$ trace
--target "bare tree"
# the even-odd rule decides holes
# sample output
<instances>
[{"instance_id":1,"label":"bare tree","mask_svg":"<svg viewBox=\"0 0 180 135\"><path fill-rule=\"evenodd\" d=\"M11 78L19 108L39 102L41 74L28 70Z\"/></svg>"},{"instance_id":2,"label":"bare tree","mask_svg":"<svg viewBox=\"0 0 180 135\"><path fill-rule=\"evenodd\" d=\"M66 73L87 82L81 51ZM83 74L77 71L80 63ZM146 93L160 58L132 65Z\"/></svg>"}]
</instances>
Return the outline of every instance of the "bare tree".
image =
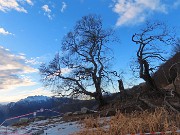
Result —
<instances>
[{"instance_id":1,"label":"bare tree","mask_svg":"<svg viewBox=\"0 0 180 135\"><path fill-rule=\"evenodd\" d=\"M99 101L100 105L104 105L105 102L103 98L103 93L108 86L113 82L113 75L117 75L116 72L110 71L110 61L112 58L112 52L108 45L116 40L115 36L113 36L113 30L109 29L103 29L102 25L102 21L100 17L96 15L89 15L88 16L84 16L81 20L77 22L73 30L68 33L63 39L61 48L62 54L57 54L53 60L47 65L43 64L40 68L40 72L42 76L42 80L46 86L53 86L55 90L56 88L58 93L64 96L77 96L81 94L89 95Z\"/></svg>"},{"instance_id":2,"label":"bare tree","mask_svg":"<svg viewBox=\"0 0 180 135\"><path fill-rule=\"evenodd\" d=\"M153 91L158 89L152 77L152 74L155 69L156 71L156 68L158 63L166 61L165 57L164 56L165 50L162 49L166 47L164 46L172 45L175 43L174 36L173 32L170 32L167 27L164 23L154 22L156 23L147 23L147 25L139 32L141 33L135 33L132 37L132 41L136 43L138 46L138 50L136 54L138 59L139 67L139 75Z\"/></svg>"},{"instance_id":3,"label":"bare tree","mask_svg":"<svg viewBox=\"0 0 180 135\"><path fill-rule=\"evenodd\" d=\"M179 53L180 51L180 38L178 38L175 45L173 49L173 53Z\"/></svg>"}]
</instances>

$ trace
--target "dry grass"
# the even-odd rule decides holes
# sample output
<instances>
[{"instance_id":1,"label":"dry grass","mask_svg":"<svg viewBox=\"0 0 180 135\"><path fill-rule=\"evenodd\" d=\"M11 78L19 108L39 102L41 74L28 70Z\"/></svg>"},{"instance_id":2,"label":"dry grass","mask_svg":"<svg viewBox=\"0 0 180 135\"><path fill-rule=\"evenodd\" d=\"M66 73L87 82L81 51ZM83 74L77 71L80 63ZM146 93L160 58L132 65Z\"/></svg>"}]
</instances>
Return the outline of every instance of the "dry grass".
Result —
<instances>
[{"instance_id":1,"label":"dry grass","mask_svg":"<svg viewBox=\"0 0 180 135\"><path fill-rule=\"evenodd\" d=\"M145 111L140 113L139 112L135 112L130 114L123 114L119 112L114 116L110 118L110 120L100 118L94 119L93 117L87 118L83 121L83 123L84 129L78 133L74 134L77 135L123 135L131 133L131 134L136 133L159 132L166 131L174 131L180 128L180 114L175 114L171 112L169 112L162 108L158 108L153 112L149 112ZM179 133L172 133L173 135L177 135Z\"/></svg>"}]
</instances>

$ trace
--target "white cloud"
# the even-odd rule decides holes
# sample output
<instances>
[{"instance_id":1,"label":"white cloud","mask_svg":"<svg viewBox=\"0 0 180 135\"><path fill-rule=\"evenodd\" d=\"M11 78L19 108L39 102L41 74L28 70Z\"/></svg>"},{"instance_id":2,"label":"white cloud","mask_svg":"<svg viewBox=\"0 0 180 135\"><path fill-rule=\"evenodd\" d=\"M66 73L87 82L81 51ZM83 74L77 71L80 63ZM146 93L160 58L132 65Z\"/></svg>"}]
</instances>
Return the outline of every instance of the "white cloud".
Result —
<instances>
[{"instance_id":1,"label":"white cloud","mask_svg":"<svg viewBox=\"0 0 180 135\"><path fill-rule=\"evenodd\" d=\"M173 4L173 7L176 8L180 6L180 0L176 0Z\"/></svg>"},{"instance_id":2,"label":"white cloud","mask_svg":"<svg viewBox=\"0 0 180 135\"><path fill-rule=\"evenodd\" d=\"M0 34L5 35L13 35L13 34L5 30L4 28L0 27Z\"/></svg>"},{"instance_id":3,"label":"white cloud","mask_svg":"<svg viewBox=\"0 0 180 135\"><path fill-rule=\"evenodd\" d=\"M115 7L114 5L113 10L114 12L119 14L119 17L116 23L116 26L119 26L140 23L138 22L143 22L150 13L157 12L167 13L166 5L160 2L162 1L158 0L117 0L113 2L115 2Z\"/></svg>"},{"instance_id":4,"label":"white cloud","mask_svg":"<svg viewBox=\"0 0 180 135\"><path fill-rule=\"evenodd\" d=\"M64 2L62 2L61 12L63 13L66 8L67 8L67 4Z\"/></svg>"},{"instance_id":5,"label":"white cloud","mask_svg":"<svg viewBox=\"0 0 180 135\"><path fill-rule=\"evenodd\" d=\"M41 88L38 88L34 90L33 89L33 93L29 93L28 96L40 95L49 96L53 96L53 93L51 91L43 89L45 88L43 87L39 87Z\"/></svg>"},{"instance_id":6,"label":"white cloud","mask_svg":"<svg viewBox=\"0 0 180 135\"><path fill-rule=\"evenodd\" d=\"M33 5L33 2L30 0L26 0L26 1L29 5Z\"/></svg>"},{"instance_id":7,"label":"white cloud","mask_svg":"<svg viewBox=\"0 0 180 135\"><path fill-rule=\"evenodd\" d=\"M42 7L42 8L45 12L50 13L51 13L51 11L48 6L49 5L45 5L43 6Z\"/></svg>"},{"instance_id":8,"label":"white cloud","mask_svg":"<svg viewBox=\"0 0 180 135\"><path fill-rule=\"evenodd\" d=\"M27 75L28 74L32 73L37 72L37 70L25 64L26 58L24 55L16 55L12 54L9 50L4 48L1 45L0 48L0 60L1 58L0 65L0 89L9 89L18 87L23 86L31 86L37 84L31 80ZM23 74L23 78L22 76Z\"/></svg>"},{"instance_id":9,"label":"white cloud","mask_svg":"<svg viewBox=\"0 0 180 135\"><path fill-rule=\"evenodd\" d=\"M41 87L33 89L31 89L22 90L22 89L11 90L7 91L1 90L0 93L0 103L4 102L8 103L9 102L15 102L21 99L23 99L29 96L41 95L46 96L53 96L53 93L52 92Z\"/></svg>"},{"instance_id":10,"label":"white cloud","mask_svg":"<svg viewBox=\"0 0 180 135\"><path fill-rule=\"evenodd\" d=\"M27 64L35 65L39 65L43 63L42 61L41 63L41 57L34 57L36 58L31 58L27 60L26 61Z\"/></svg>"},{"instance_id":11,"label":"white cloud","mask_svg":"<svg viewBox=\"0 0 180 135\"><path fill-rule=\"evenodd\" d=\"M18 0L0 0L0 11L6 12L11 10L15 10L19 12L22 12L27 13L27 9L26 11L20 4L19 6ZM30 2L30 0L28 0L26 1Z\"/></svg>"},{"instance_id":12,"label":"white cloud","mask_svg":"<svg viewBox=\"0 0 180 135\"><path fill-rule=\"evenodd\" d=\"M43 12L44 10L44 15L48 16L48 17L51 21L52 17L51 14L51 10L48 5L43 5L42 8Z\"/></svg>"}]
</instances>

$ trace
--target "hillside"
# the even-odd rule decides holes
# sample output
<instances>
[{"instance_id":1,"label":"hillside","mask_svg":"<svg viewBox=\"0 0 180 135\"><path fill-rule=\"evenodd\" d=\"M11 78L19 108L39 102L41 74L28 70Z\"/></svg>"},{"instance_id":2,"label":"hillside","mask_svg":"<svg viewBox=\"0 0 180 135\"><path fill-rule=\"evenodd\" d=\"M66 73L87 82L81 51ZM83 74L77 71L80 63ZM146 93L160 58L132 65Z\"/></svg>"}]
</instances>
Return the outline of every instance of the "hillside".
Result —
<instances>
[{"instance_id":1,"label":"hillside","mask_svg":"<svg viewBox=\"0 0 180 135\"><path fill-rule=\"evenodd\" d=\"M171 66L175 64L176 64L176 69L173 74L175 76L176 74L180 75L180 52L176 54L163 64L161 65L157 71L157 72L154 73L153 78L158 86L158 87L162 88L170 84L171 83L172 83L170 75L171 72L174 72L172 71L170 71ZM176 80L178 81L178 79L180 76L178 76ZM177 81L177 85L179 84Z\"/></svg>"},{"instance_id":2,"label":"hillside","mask_svg":"<svg viewBox=\"0 0 180 135\"><path fill-rule=\"evenodd\" d=\"M123 96L119 93L115 94L116 95L114 99L115 100L109 101L108 105L101 108L100 110L103 111L100 113L104 116L109 112L114 112L117 110L124 113L124 112L129 113L136 111L153 110L157 108L158 107L164 107L170 111L179 112L180 112L180 96L179 98L180 92L180 53L177 53L172 57L166 61L166 62L159 66L159 69L154 73L153 78L159 90L155 91L151 90L147 87L145 83L142 83L133 87L132 88L125 91L125 96ZM174 85L172 79L172 78L174 78ZM176 65L172 68L172 65ZM171 71L170 70L171 67Z\"/></svg>"}]
</instances>

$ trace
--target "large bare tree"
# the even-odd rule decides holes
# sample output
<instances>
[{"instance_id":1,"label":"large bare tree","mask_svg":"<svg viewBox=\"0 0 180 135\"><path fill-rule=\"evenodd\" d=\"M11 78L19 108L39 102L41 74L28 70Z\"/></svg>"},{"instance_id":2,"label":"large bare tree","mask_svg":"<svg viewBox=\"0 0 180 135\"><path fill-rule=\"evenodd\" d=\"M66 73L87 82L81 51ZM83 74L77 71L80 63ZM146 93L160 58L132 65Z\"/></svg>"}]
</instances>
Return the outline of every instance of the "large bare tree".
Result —
<instances>
[{"instance_id":1,"label":"large bare tree","mask_svg":"<svg viewBox=\"0 0 180 135\"><path fill-rule=\"evenodd\" d=\"M40 72L42 76L42 80L46 86L53 86L54 91L56 89L58 93L62 95L73 96L77 96L81 94L89 95L99 101L100 105L103 105L105 102L103 98L103 93L108 86L113 82L112 77L113 73L115 76L115 72L110 71L110 61L112 58L112 52L109 47L110 43L114 42L116 38L115 38L113 30L109 29L103 29L102 20L100 16L94 15L83 16L76 24L73 30L67 33L67 34L63 39L61 49L61 53L57 54L53 60L48 65L42 64L40 68Z\"/></svg>"},{"instance_id":2,"label":"large bare tree","mask_svg":"<svg viewBox=\"0 0 180 135\"><path fill-rule=\"evenodd\" d=\"M167 28L167 26L163 23L157 22L151 23L147 22L146 26L138 33L135 33L132 37L132 41L136 43L137 46L138 44L138 49L136 54L138 59L139 67L139 77L143 79L146 83L152 90L156 90L158 89L152 77L153 70L155 70L158 64L159 66L160 62L162 62L166 61L164 55L166 51L164 48L168 48L169 45L173 45L175 42L175 40L174 33Z\"/></svg>"}]
</instances>

